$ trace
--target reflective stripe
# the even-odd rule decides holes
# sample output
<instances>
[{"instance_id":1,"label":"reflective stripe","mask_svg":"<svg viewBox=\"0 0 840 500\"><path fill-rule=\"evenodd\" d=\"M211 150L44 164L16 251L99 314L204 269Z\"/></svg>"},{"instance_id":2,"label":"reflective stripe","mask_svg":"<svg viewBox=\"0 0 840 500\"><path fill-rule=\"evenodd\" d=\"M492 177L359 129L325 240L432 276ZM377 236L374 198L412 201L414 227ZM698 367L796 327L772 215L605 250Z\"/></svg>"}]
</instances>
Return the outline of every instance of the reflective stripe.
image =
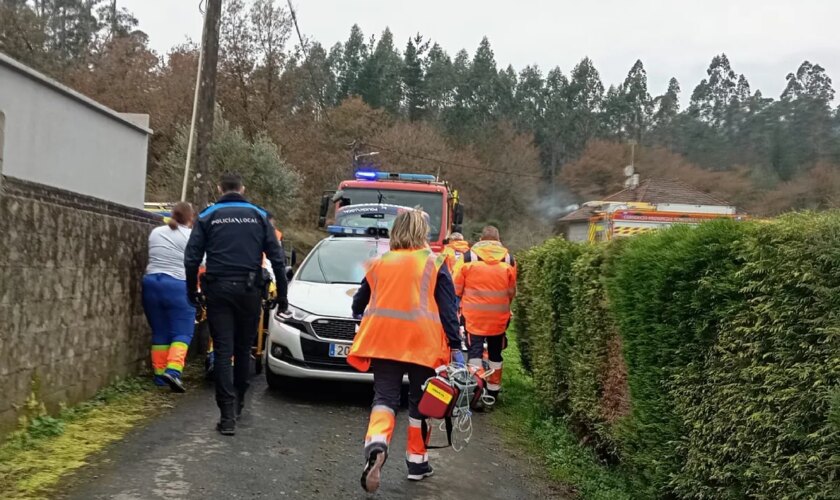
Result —
<instances>
[{"instance_id":1,"label":"reflective stripe","mask_svg":"<svg viewBox=\"0 0 840 500\"><path fill-rule=\"evenodd\" d=\"M423 464L428 462L428 454L422 454L406 453L406 460L410 463Z\"/></svg>"},{"instance_id":2,"label":"reflective stripe","mask_svg":"<svg viewBox=\"0 0 840 500\"><path fill-rule=\"evenodd\" d=\"M267 216L266 212L259 207L251 203L242 201L238 201L236 202L219 202L207 208L200 213L199 218L203 218L222 208L249 208L254 210L264 218Z\"/></svg>"},{"instance_id":3,"label":"reflective stripe","mask_svg":"<svg viewBox=\"0 0 840 500\"><path fill-rule=\"evenodd\" d=\"M480 358L470 358L468 362L469 365L475 367L481 368L482 366L482 359Z\"/></svg>"},{"instance_id":4,"label":"reflective stripe","mask_svg":"<svg viewBox=\"0 0 840 500\"><path fill-rule=\"evenodd\" d=\"M421 279L420 288L420 301L419 305L421 310L428 311L429 307L429 293L433 276L436 266L435 256L428 256Z\"/></svg>"},{"instance_id":5,"label":"reflective stripe","mask_svg":"<svg viewBox=\"0 0 840 500\"><path fill-rule=\"evenodd\" d=\"M501 388L501 384L495 384L488 382L487 385L487 389L491 391L499 391Z\"/></svg>"},{"instance_id":6,"label":"reflective stripe","mask_svg":"<svg viewBox=\"0 0 840 500\"><path fill-rule=\"evenodd\" d=\"M409 417L409 427L421 428L422 424L422 420Z\"/></svg>"},{"instance_id":7,"label":"reflective stripe","mask_svg":"<svg viewBox=\"0 0 840 500\"><path fill-rule=\"evenodd\" d=\"M389 436L382 434L379 434L367 437L365 441L365 447L373 443L380 443L389 444Z\"/></svg>"},{"instance_id":8,"label":"reflective stripe","mask_svg":"<svg viewBox=\"0 0 840 500\"><path fill-rule=\"evenodd\" d=\"M507 304L484 304L468 303L462 302L462 309L467 310L484 311L491 312L510 313L510 306Z\"/></svg>"},{"instance_id":9,"label":"reflective stripe","mask_svg":"<svg viewBox=\"0 0 840 500\"><path fill-rule=\"evenodd\" d=\"M395 411L391 407L384 405L376 405L372 407L372 413L375 412L385 411L391 414L391 415L395 415Z\"/></svg>"},{"instance_id":10,"label":"reflective stripe","mask_svg":"<svg viewBox=\"0 0 840 500\"><path fill-rule=\"evenodd\" d=\"M503 363L501 362L488 361L488 363L489 367L495 370L501 370L503 366Z\"/></svg>"},{"instance_id":11,"label":"reflective stripe","mask_svg":"<svg viewBox=\"0 0 840 500\"><path fill-rule=\"evenodd\" d=\"M410 311L402 311L393 309L379 308L368 308L365 314L367 318L372 318L376 316L393 319L409 321L428 320L434 320L439 317L427 311L420 311L416 310Z\"/></svg>"},{"instance_id":12,"label":"reflective stripe","mask_svg":"<svg viewBox=\"0 0 840 500\"><path fill-rule=\"evenodd\" d=\"M499 298L508 298L510 295L510 289L502 290L480 290L469 288L464 290L463 298L474 297Z\"/></svg>"}]
</instances>

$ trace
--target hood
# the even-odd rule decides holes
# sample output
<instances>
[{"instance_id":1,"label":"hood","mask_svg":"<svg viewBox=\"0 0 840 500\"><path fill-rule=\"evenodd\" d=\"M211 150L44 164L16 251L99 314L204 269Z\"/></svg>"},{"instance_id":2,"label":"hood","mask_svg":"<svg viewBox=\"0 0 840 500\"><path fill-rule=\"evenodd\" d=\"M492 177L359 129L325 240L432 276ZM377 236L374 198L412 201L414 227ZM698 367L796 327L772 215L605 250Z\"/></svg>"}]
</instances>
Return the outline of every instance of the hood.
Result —
<instances>
[{"instance_id":1,"label":"hood","mask_svg":"<svg viewBox=\"0 0 840 500\"><path fill-rule=\"evenodd\" d=\"M334 284L317 283L297 280L293 280L289 285L288 298L290 305L316 315L352 319L351 305L353 296L358 289L360 285Z\"/></svg>"},{"instance_id":2,"label":"hood","mask_svg":"<svg viewBox=\"0 0 840 500\"><path fill-rule=\"evenodd\" d=\"M470 251L470 246L468 242L464 240L460 240L456 241L450 242L447 246L457 252L462 253L466 253Z\"/></svg>"},{"instance_id":3,"label":"hood","mask_svg":"<svg viewBox=\"0 0 840 500\"><path fill-rule=\"evenodd\" d=\"M495 264L501 262L509 252L506 248L502 246L500 242L496 241L481 241L472 246L471 250L483 261L489 264Z\"/></svg>"}]
</instances>

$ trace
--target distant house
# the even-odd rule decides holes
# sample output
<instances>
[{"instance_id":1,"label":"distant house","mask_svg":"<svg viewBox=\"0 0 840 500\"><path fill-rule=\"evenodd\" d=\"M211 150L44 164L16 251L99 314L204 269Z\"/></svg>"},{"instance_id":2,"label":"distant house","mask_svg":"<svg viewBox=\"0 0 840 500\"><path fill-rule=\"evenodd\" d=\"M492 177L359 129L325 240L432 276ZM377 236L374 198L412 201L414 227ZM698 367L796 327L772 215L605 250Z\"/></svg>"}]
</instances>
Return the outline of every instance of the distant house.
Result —
<instances>
[{"instance_id":1,"label":"distant house","mask_svg":"<svg viewBox=\"0 0 840 500\"><path fill-rule=\"evenodd\" d=\"M579 209L559 219L559 228L568 241L589 241L595 239L608 239L614 236L629 236L678 223L696 223L704 219L719 217L734 217L737 213L736 207L679 181L655 178L643 180L636 188L628 188L600 200L587 202ZM605 236L599 238L599 233Z\"/></svg>"}]
</instances>

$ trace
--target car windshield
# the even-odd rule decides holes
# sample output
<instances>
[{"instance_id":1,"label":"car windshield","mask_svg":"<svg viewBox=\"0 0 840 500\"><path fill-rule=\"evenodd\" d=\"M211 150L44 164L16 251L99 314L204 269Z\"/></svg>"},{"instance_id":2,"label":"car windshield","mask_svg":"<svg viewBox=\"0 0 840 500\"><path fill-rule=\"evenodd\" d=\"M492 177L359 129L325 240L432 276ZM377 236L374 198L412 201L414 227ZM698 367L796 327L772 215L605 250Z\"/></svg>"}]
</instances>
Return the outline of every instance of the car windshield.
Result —
<instances>
[{"instance_id":1,"label":"car windshield","mask_svg":"<svg viewBox=\"0 0 840 500\"><path fill-rule=\"evenodd\" d=\"M296 279L303 281L332 284L336 283L353 284L360 284L365 274L365 263L389 250L389 243L387 239L376 240L369 238L335 238L324 241L314 249L312 253L303 264Z\"/></svg>"},{"instance_id":2,"label":"car windshield","mask_svg":"<svg viewBox=\"0 0 840 500\"><path fill-rule=\"evenodd\" d=\"M425 192L379 189L348 188L343 190L343 197L350 200L351 205L371 203L385 203L413 208L420 206L429 216L429 221L431 229L430 241L436 241L440 238L443 210L443 194L439 192Z\"/></svg>"}]
</instances>

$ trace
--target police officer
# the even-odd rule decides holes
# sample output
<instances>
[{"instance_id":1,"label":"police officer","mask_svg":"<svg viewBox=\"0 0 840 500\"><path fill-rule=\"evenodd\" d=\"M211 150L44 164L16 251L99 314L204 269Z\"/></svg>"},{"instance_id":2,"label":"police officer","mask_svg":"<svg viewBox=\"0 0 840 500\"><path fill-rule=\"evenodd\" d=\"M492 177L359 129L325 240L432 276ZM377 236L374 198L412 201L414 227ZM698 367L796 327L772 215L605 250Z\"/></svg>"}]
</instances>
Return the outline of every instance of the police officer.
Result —
<instances>
[{"instance_id":1,"label":"police officer","mask_svg":"<svg viewBox=\"0 0 840 500\"><path fill-rule=\"evenodd\" d=\"M221 414L217 429L222 435L235 435L235 419L242 411L250 373L250 353L259 323L263 284L262 261L264 253L270 262L276 278L277 304L283 312L288 308L284 252L263 209L249 202L244 196L245 189L240 175L227 173L222 176L218 186L221 196L216 203L200 213L189 240L185 254L188 297L194 305L206 300L207 315L215 352L215 376L216 398ZM203 297L198 292L197 276L199 267L206 253L206 272L202 289ZM232 371L231 360L233 355L235 363Z\"/></svg>"}]
</instances>

